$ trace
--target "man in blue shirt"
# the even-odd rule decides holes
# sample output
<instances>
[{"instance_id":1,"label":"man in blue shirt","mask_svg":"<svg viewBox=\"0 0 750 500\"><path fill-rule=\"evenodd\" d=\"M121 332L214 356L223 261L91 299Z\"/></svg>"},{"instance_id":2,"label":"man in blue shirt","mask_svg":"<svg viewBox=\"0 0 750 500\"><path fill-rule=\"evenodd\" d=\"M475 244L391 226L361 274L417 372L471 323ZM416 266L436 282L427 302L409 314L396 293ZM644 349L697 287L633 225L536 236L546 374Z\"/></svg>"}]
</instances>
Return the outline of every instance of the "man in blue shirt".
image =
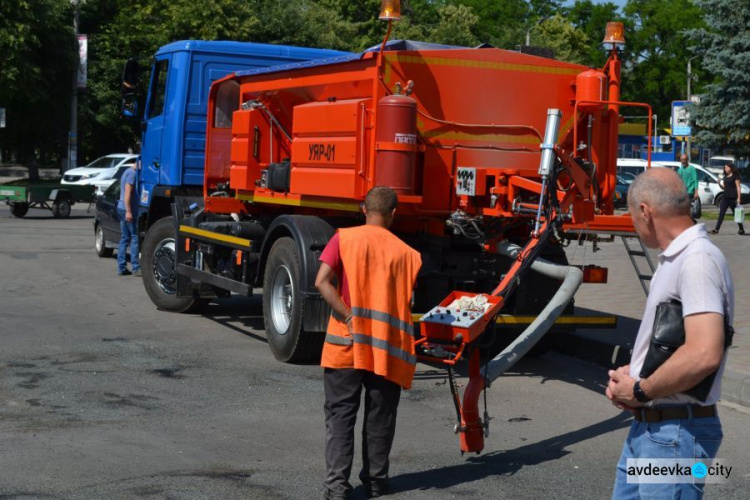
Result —
<instances>
[{"instance_id":1,"label":"man in blue shirt","mask_svg":"<svg viewBox=\"0 0 750 500\"><path fill-rule=\"evenodd\" d=\"M118 275L123 276L130 275L141 276L139 257L138 221L139 203L136 188L137 172L140 162L140 158L122 175L121 182L120 196L117 206L117 211L120 222L121 234L117 257L118 269ZM132 272L127 269L126 253L129 243L130 248Z\"/></svg>"}]
</instances>

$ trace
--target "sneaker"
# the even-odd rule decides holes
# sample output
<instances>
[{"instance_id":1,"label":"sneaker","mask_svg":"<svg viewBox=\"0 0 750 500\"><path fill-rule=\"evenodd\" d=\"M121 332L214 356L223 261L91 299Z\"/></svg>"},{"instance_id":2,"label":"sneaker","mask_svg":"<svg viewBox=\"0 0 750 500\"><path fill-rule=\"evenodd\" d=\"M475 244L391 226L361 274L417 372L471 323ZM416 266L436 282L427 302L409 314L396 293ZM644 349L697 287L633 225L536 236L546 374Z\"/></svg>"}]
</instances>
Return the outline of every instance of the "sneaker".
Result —
<instances>
[{"instance_id":1,"label":"sneaker","mask_svg":"<svg viewBox=\"0 0 750 500\"><path fill-rule=\"evenodd\" d=\"M128 276L133 274L132 272L126 269L122 271L118 271L118 276Z\"/></svg>"},{"instance_id":2,"label":"sneaker","mask_svg":"<svg viewBox=\"0 0 750 500\"><path fill-rule=\"evenodd\" d=\"M744 229L740 229L738 232L739 235L744 235L745 233Z\"/></svg>"},{"instance_id":3,"label":"sneaker","mask_svg":"<svg viewBox=\"0 0 750 500\"><path fill-rule=\"evenodd\" d=\"M340 494L334 493L329 490L325 489L323 496L323 500L348 500L350 495L346 494Z\"/></svg>"},{"instance_id":4,"label":"sneaker","mask_svg":"<svg viewBox=\"0 0 750 500\"><path fill-rule=\"evenodd\" d=\"M142 276L142 273L140 269L136 269L138 270L134 270L132 273L133 276L140 277Z\"/></svg>"}]
</instances>

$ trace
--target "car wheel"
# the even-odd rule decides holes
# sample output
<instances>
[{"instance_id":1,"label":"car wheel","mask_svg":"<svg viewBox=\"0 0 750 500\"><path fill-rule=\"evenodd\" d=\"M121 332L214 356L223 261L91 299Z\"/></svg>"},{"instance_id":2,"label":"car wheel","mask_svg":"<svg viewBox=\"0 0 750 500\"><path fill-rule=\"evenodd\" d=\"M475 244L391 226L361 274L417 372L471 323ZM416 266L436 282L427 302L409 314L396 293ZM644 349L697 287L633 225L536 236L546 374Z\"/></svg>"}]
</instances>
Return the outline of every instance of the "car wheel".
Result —
<instances>
[{"instance_id":1,"label":"car wheel","mask_svg":"<svg viewBox=\"0 0 750 500\"><path fill-rule=\"evenodd\" d=\"M304 298L299 287L299 279L301 272L300 260L296 245L292 238L284 237L276 241L270 250L265 269L263 291L263 309L264 323L271 351L278 360L284 362L297 362L317 360L320 356L324 334L315 332L305 332L302 327Z\"/></svg>"},{"instance_id":2,"label":"car wheel","mask_svg":"<svg viewBox=\"0 0 750 500\"><path fill-rule=\"evenodd\" d=\"M27 213L29 209L29 204L24 202L20 202L18 203L10 203L10 210L12 215L16 217L20 218L24 217Z\"/></svg>"},{"instance_id":3,"label":"car wheel","mask_svg":"<svg viewBox=\"0 0 750 500\"><path fill-rule=\"evenodd\" d=\"M106 245L103 228L102 228L101 224L96 224L95 229L95 250L98 256L103 258L106 257L111 257L113 253L113 248L107 248Z\"/></svg>"},{"instance_id":4,"label":"car wheel","mask_svg":"<svg viewBox=\"0 0 750 500\"><path fill-rule=\"evenodd\" d=\"M717 207L721 206L720 205L721 200L723 196L723 195L721 192L719 195L718 193L714 199L714 205Z\"/></svg>"},{"instance_id":5,"label":"car wheel","mask_svg":"<svg viewBox=\"0 0 750 500\"><path fill-rule=\"evenodd\" d=\"M70 216L71 210L71 206L70 201L66 200L61 200L53 203L52 212L54 217L61 218L66 218Z\"/></svg>"},{"instance_id":6,"label":"car wheel","mask_svg":"<svg viewBox=\"0 0 750 500\"><path fill-rule=\"evenodd\" d=\"M152 302L160 309L173 312L184 313L197 313L205 309L210 300L205 298L177 297L176 292L177 277L176 254L176 238L173 217L166 217L156 222L148 231L143 242L141 254L142 274L144 286Z\"/></svg>"}]
</instances>

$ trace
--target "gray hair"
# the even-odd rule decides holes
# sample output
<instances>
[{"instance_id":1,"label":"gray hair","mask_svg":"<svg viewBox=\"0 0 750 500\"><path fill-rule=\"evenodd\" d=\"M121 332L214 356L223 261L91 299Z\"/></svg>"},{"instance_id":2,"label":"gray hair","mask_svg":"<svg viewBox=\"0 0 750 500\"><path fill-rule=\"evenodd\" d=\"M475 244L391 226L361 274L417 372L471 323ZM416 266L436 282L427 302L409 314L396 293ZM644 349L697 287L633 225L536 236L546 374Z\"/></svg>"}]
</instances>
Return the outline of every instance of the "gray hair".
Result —
<instances>
[{"instance_id":1,"label":"gray hair","mask_svg":"<svg viewBox=\"0 0 750 500\"><path fill-rule=\"evenodd\" d=\"M644 203L650 206L663 215L674 216L690 215L690 199L685 185L676 173L671 172L675 179L671 182L661 176L651 175L647 172L637 176L630 186L628 192L628 205L631 210Z\"/></svg>"}]
</instances>

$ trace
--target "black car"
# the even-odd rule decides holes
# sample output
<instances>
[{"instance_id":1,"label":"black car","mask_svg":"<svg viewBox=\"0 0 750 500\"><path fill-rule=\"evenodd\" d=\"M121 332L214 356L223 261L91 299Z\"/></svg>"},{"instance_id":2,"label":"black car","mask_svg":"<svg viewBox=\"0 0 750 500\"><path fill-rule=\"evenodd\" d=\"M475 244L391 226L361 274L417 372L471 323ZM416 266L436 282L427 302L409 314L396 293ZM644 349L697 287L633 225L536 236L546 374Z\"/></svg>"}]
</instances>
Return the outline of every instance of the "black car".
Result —
<instances>
[{"instance_id":1,"label":"black car","mask_svg":"<svg viewBox=\"0 0 750 500\"><path fill-rule=\"evenodd\" d=\"M95 250L98 256L103 257L110 257L114 249L118 247L121 236L120 222L117 212L117 203L120 196L120 181L118 178L102 195L97 198L94 221L95 237Z\"/></svg>"}]
</instances>

